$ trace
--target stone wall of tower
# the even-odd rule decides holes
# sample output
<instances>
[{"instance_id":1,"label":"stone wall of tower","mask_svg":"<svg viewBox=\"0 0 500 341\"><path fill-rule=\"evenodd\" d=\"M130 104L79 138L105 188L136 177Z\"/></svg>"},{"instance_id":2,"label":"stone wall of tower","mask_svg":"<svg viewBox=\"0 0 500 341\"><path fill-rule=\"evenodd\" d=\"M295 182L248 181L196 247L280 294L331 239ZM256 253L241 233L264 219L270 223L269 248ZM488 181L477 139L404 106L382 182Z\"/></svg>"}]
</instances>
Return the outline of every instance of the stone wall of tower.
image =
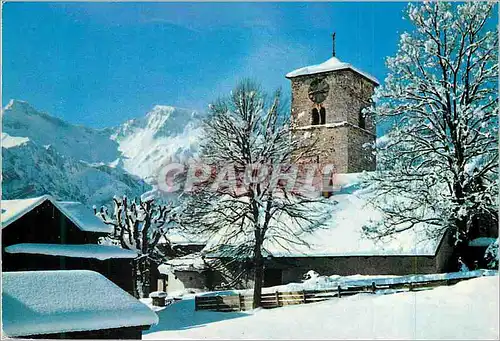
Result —
<instances>
[{"instance_id":1,"label":"stone wall of tower","mask_svg":"<svg viewBox=\"0 0 500 341\"><path fill-rule=\"evenodd\" d=\"M366 145L374 142L375 136L369 132L349 124L344 124L336 126L309 126L302 128L294 129L295 136L302 139L310 141L315 141L314 154L318 158L309 160L311 162L319 161L321 165L332 164L337 173L351 173L375 170L376 165L375 158L370 149Z\"/></svg>"},{"instance_id":2,"label":"stone wall of tower","mask_svg":"<svg viewBox=\"0 0 500 341\"><path fill-rule=\"evenodd\" d=\"M351 173L362 172L363 170L372 171L376 169L376 160L375 156L372 152L371 146L375 141L375 135L356 126L349 126L347 134L348 144L348 150L347 173Z\"/></svg>"},{"instance_id":3,"label":"stone wall of tower","mask_svg":"<svg viewBox=\"0 0 500 341\"><path fill-rule=\"evenodd\" d=\"M296 77L291 79L292 94L291 113L292 125L295 127L307 126L311 124L312 117L311 112L317 105L308 98L308 93L309 87L312 81L318 78L324 78L330 87L329 94L325 101L321 105L326 109L326 124L332 123L347 122L353 125L358 125L359 121L359 111L370 104L370 100L374 90L374 84L366 78L349 69ZM375 126L369 116L365 120L367 130L375 134Z\"/></svg>"},{"instance_id":4,"label":"stone wall of tower","mask_svg":"<svg viewBox=\"0 0 500 341\"><path fill-rule=\"evenodd\" d=\"M348 148L348 125L336 127L320 126L311 126L294 130L295 135L299 138L310 141L315 141L314 150L314 155L318 157L320 164L324 165L331 164L335 167L336 172L341 173L346 173L349 171ZM309 162L317 162L314 158Z\"/></svg>"},{"instance_id":5,"label":"stone wall of tower","mask_svg":"<svg viewBox=\"0 0 500 341\"><path fill-rule=\"evenodd\" d=\"M292 127L297 135L306 139L317 140L315 148L318 161L323 165L332 163L338 173L349 173L375 170L376 164L375 157L367 146L375 142L376 134L376 128L370 116L365 118L365 129L360 128L359 114L362 109L369 105L374 89L374 84L363 76L351 70L338 70L320 74L300 76L291 79L292 93L292 110L291 115ZM318 78L323 78L328 82L330 89L327 97L321 105L326 109L326 125L312 125L312 109L319 106L309 99L308 92L311 82Z\"/></svg>"}]
</instances>

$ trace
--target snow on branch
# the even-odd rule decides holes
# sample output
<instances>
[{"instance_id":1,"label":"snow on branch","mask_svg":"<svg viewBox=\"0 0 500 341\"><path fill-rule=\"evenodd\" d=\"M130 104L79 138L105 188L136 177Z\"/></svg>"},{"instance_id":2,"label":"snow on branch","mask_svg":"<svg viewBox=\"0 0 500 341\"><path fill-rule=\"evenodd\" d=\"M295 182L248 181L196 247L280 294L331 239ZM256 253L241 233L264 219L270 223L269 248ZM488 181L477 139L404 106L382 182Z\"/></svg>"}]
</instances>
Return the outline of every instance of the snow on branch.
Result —
<instances>
[{"instance_id":1,"label":"snow on branch","mask_svg":"<svg viewBox=\"0 0 500 341\"><path fill-rule=\"evenodd\" d=\"M389 72L384 85L378 88L374 97L374 105L367 110L367 114L373 115L378 122L389 121L392 127L384 137L384 143L375 147L379 171L372 175L366 185L374 189L372 204L384 211L385 219L381 222L365 228L367 235L377 238L424 226L430 237L441 234L444 229L450 228L454 231L458 244L463 243L486 221L495 224L497 220L498 128L498 36L492 19L493 3L483 2L469 2L462 4L451 4L444 1L420 4L410 4L407 13L414 30L402 34L396 56L386 59Z\"/></svg>"}]
</instances>

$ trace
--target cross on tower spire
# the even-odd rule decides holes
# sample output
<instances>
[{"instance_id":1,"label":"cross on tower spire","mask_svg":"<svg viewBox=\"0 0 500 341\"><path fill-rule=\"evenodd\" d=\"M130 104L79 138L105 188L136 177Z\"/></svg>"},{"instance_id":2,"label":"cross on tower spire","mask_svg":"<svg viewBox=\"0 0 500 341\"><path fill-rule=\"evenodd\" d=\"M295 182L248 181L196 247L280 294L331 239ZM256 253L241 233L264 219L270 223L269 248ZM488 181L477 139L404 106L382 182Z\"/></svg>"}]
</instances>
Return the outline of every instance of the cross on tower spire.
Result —
<instances>
[{"instance_id":1,"label":"cross on tower spire","mask_svg":"<svg viewBox=\"0 0 500 341\"><path fill-rule=\"evenodd\" d=\"M336 56L335 45L335 38L336 34L335 31L332 35L332 56L334 57Z\"/></svg>"}]
</instances>

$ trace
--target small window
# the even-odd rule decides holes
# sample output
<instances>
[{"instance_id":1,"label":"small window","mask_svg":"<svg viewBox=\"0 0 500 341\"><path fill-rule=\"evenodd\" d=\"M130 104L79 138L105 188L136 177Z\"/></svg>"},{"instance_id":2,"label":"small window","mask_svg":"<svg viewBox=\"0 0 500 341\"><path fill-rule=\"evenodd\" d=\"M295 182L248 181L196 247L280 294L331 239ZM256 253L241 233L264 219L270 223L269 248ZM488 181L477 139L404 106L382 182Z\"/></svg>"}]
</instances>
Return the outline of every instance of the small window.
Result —
<instances>
[{"instance_id":1,"label":"small window","mask_svg":"<svg viewBox=\"0 0 500 341\"><path fill-rule=\"evenodd\" d=\"M360 128L365 129L366 129L366 126L365 117L362 111L362 110L359 111L358 122L360 124L358 124Z\"/></svg>"},{"instance_id":2,"label":"small window","mask_svg":"<svg viewBox=\"0 0 500 341\"><path fill-rule=\"evenodd\" d=\"M317 109L315 107L312 111L312 125L318 125L320 121L319 113Z\"/></svg>"},{"instance_id":3,"label":"small window","mask_svg":"<svg viewBox=\"0 0 500 341\"><path fill-rule=\"evenodd\" d=\"M321 123L320 124L324 125L326 122L326 111L324 107L321 107L320 112L320 119Z\"/></svg>"},{"instance_id":4,"label":"small window","mask_svg":"<svg viewBox=\"0 0 500 341\"><path fill-rule=\"evenodd\" d=\"M334 194L330 191L323 191L321 195L323 195L321 196L328 199Z\"/></svg>"}]
</instances>

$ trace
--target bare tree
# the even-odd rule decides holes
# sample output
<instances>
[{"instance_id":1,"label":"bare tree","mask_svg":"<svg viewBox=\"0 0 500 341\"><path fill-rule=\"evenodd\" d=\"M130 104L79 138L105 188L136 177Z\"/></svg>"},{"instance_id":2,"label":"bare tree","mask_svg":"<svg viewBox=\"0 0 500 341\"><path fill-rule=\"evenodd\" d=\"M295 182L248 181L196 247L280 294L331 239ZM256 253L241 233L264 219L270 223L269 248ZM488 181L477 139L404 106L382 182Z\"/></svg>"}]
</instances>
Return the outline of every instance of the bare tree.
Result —
<instances>
[{"instance_id":1,"label":"bare tree","mask_svg":"<svg viewBox=\"0 0 500 341\"><path fill-rule=\"evenodd\" d=\"M375 105L369 110L379 122L392 122L392 127L376 146L378 171L369 177L368 183L374 190L373 203L385 213L385 219L379 223L366 227L364 232L373 237L380 238L423 226L429 237L433 238L451 229L455 238L456 254L457 259L470 239L474 237L485 224L497 225L498 103L498 37L491 14L495 4L484 2L468 2L460 5L441 2L429 2L408 7L408 16L414 26L413 32L402 34L397 55L386 60L390 72L383 86L378 89L375 95Z\"/></svg>"},{"instance_id":2,"label":"bare tree","mask_svg":"<svg viewBox=\"0 0 500 341\"><path fill-rule=\"evenodd\" d=\"M200 151L202 160L211 170L211 175L203 184L199 184L187 197L181 221L193 231L209 236L210 246L220 257L243 262L251 260L254 282L253 303L255 308L261 306L261 292L263 284L264 255L269 253L265 247L274 246L289 250L295 246L307 244L303 237L321 226L328 216L328 210L324 207L318 208L324 202L317 192L315 196L309 192L297 190L298 180L293 175L297 163L312 151L310 146L300 145L298 140L293 137L278 92L268 101L260 88L247 80L236 87L229 98L220 99L210 107L210 117L205 123Z\"/></svg>"},{"instance_id":3,"label":"bare tree","mask_svg":"<svg viewBox=\"0 0 500 341\"><path fill-rule=\"evenodd\" d=\"M122 248L135 251L138 255L133 261L134 290L136 297L148 297L150 290L150 273L152 264L158 265L162 261L169 255L164 252L169 250L169 240L166 234L174 224L175 213L171 204L165 205L156 204L153 198L137 199L131 201L125 196L122 198L113 197L113 213L109 214L106 206L101 207L99 211L94 207L95 214L105 223L113 226L113 232L107 238L107 242L114 244L120 245ZM160 241L162 242L163 250L159 246Z\"/></svg>"}]
</instances>

